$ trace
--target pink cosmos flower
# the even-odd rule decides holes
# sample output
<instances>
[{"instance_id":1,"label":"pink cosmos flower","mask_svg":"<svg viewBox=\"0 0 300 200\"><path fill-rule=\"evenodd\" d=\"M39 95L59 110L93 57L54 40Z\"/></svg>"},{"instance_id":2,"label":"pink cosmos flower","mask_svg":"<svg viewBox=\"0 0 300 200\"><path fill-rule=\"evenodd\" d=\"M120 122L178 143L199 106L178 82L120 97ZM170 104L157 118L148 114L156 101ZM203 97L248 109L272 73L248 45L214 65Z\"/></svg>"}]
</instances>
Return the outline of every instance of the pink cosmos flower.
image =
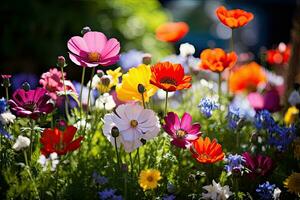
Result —
<instances>
[{"instance_id":1,"label":"pink cosmos flower","mask_svg":"<svg viewBox=\"0 0 300 200\"><path fill-rule=\"evenodd\" d=\"M261 176L265 176L269 174L274 168L274 164L271 158L267 156L259 155L255 155L251 156L250 153L246 152L242 154L245 159L245 165L250 171L248 174L249 177L254 179L255 178Z\"/></svg>"},{"instance_id":2,"label":"pink cosmos flower","mask_svg":"<svg viewBox=\"0 0 300 200\"><path fill-rule=\"evenodd\" d=\"M201 134L200 129L201 127L199 123L196 123L192 124L192 118L190 114L186 113L185 112L182 118L180 122L180 120L177 114L173 112L169 112L165 118L164 117L165 123L162 128L172 137L172 139L171 143L176 146L180 148L189 148L189 145L190 147L192 141L197 140L200 136Z\"/></svg>"},{"instance_id":3,"label":"pink cosmos flower","mask_svg":"<svg viewBox=\"0 0 300 200\"><path fill-rule=\"evenodd\" d=\"M38 88L34 90L25 91L24 89L19 89L14 92L11 100L8 101L10 108L17 116L22 117L29 117L35 120L39 118L41 114L46 114L52 112L54 108L53 104L48 101L52 98L47 94L47 90L43 88Z\"/></svg>"},{"instance_id":4,"label":"pink cosmos flower","mask_svg":"<svg viewBox=\"0 0 300 200\"><path fill-rule=\"evenodd\" d=\"M51 69L50 68L49 72L43 73L39 82L48 92L48 93L54 101L58 102L59 101L58 97L57 92L62 91L64 91L64 88L62 79L62 75L61 71L60 71L55 68ZM68 91L72 90L71 91L76 93L75 87L73 85L70 80L65 80L66 90ZM64 72L64 78L66 74Z\"/></svg>"},{"instance_id":5,"label":"pink cosmos flower","mask_svg":"<svg viewBox=\"0 0 300 200\"><path fill-rule=\"evenodd\" d=\"M76 64L80 66L87 67L95 67L99 65L107 66L115 64L119 59L120 44L117 39L113 38L107 40L106 36L103 33L99 32L90 31L90 32L85 33L83 37L77 36L72 37L68 42L67 46L70 51L69 54L70 59Z\"/></svg>"}]
</instances>

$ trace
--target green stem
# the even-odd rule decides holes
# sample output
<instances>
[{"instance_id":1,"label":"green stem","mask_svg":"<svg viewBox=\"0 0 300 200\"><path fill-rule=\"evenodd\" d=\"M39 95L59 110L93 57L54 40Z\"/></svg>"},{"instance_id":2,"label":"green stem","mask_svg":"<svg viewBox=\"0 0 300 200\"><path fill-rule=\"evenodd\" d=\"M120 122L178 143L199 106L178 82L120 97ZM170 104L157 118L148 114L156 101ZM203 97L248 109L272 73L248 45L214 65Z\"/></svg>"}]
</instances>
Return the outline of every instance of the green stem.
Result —
<instances>
[{"instance_id":1,"label":"green stem","mask_svg":"<svg viewBox=\"0 0 300 200\"><path fill-rule=\"evenodd\" d=\"M138 175L140 172L140 157L139 148L137 148L137 152L138 162Z\"/></svg>"},{"instance_id":2,"label":"green stem","mask_svg":"<svg viewBox=\"0 0 300 200\"><path fill-rule=\"evenodd\" d=\"M235 199L239 200L238 191L239 191L239 187L238 178L235 177L233 178L234 186Z\"/></svg>"},{"instance_id":3,"label":"green stem","mask_svg":"<svg viewBox=\"0 0 300 200\"><path fill-rule=\"evenodd\" d=\"M30 123L31 125L30 140L30 160L31 158L33 149L34 137L33 139L34 135L33 137L34 133L34 122L32 119Z\"/></svg>"},{"instance_id":4,"label":"green stem","mask_svg":"<svg viewBox=\"0 0 300 200\"><path fill-rule=\"evenodd\" d=\"M80 119L82 119L82 94L84 82L85 74L85 67L83 67L82 70L81 85L80 93L79 97L80 105Z\"/></svg>"},{"instance_id":5,"label":"green stem","mask_svg":"<svg viewBox=\"0 0 300 200\"><path fill-rule=\"evenodd\" d=\"M90 96L92 85L92 80L95 73L95 67L93 67L92 70L90 81L88 93L87 105L86 118L85 124L84 126L83 133L85 133L86 128L87 124L87 120L89 111L89 108Z\"/></svg>"},{"instance_id":6,"label":"green stem","mask_svg":"<svg viewBox=\"0 0 300 200\"><path fill-rule=\"evenodd\" d=\"M59 171L59 166L57 166L57 170L55 176L56 181L55 179L56 182L55 183L55 199L57 199L57 191L58 185Z\"/></svg>"},{"instance_id":7,"label":"green stem","mask_svg":"<svg viewBox=\"0 0 300 200\"><path fill-rule=\"evenodd\" d=\"M124 199L127 200L127 172L125 172L124 175Z\"/></svg>"},{"instance_id":8,"label":"green stem","mask_svg":"<svg viewBox=\"0 0 300 200\"><path fill-rule=\"evenodd\" d=\"M34 187L34 189L38 199L40 199L38 190L37 189L35 182L31 174L30 168L28 164L28 161L26 152L24 149L23 153L24 153L25 164L26 164L25 168L31 180Z\"/></svg>"},{"instance_id":9,"label":"green stem","mask_svg":"<svg viewBox=\"0 0 300 200\"><path fill-rule=\"evenodd\" d=\"M165 104L164 115L166 116L167 115L167 111L168 99L168 91L166 91L166 95Z\"/></svg>"},{"instance_id":10,"label":"green stem","mask_svg":"<svg viewBox=\"0 0 300 200\"><path fill-rule=\"evenodd\" d=\"M117 145L117 141L115 136L114 138L115 148L117 159L117 171L121 170L120 169L120 159L118 150Z\"/></svg>"},{"instance_id":11,"label":"green stem","mask_svg":"<svg viewBox=\"0 0 300 200\"><path fill-rule=\"evenodd\" d=\"M221 89L222 77L220 71L218 74L218 90L219 102L221 102L221 96L222 94Z\"/></svg>"},{"instance_id":12,"label":"green stem","mask_svg":"<svg viewBox=\"0 0 300 200\"><path fill-rule=\"evenodd\" d=\"M133 165L134 167L133 162L131 151L129 154L130 159L131 171L131 176L133 176Z\"/></svg>"},{"instance_id":13,"label":"green stem","mask_svg":"<svg viewBox=\"0 0 300 200\"><path fill-rule=\"evenodd\" d=\"M70 102L68 97L67 95L65 81L64 74L64 70L62 66L61 68L62 78L64 90L65 98L65 111L67 119L68 119L70 118L68 110L68 106L69 102Z\"/></svg>"},{"instance_id":14,"label":"green stem","mask_svg":"<svg viewBox=\"0 0 300 200\"><path fill-rule=\"evenodd\" d=\"M140 94L142 95L142 103L145 110L146 108L144 96L144 93Z\"/></svg>"},{"instance_id":15,"label":"green stem","mask_svg":"<svg viewBox=\"0 0 300 200\"><path fill-rule=\"evenodd\" d=\"M240 132L238 129L236 132L236 146L237 152L239 152L240 142Z\"/></svg>"},{"instance_id":16,"label":"green stem","mask_svg":"<svg viewBox=\"0 0 300 200\"><path fill-rule=\"evenodd\" d=\"M5 87L6 95L6 101L10 100L9 99L8 87Z\"/></svg>"}]
</instances>

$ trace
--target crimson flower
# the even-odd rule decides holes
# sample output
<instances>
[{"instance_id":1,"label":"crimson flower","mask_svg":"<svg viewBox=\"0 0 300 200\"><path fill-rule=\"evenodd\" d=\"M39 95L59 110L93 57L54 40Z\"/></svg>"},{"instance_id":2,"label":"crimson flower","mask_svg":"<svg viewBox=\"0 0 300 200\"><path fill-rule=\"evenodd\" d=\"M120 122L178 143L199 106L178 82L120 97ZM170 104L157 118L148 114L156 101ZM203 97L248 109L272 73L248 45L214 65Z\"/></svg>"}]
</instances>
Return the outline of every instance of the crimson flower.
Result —
<instances>
[{"instance_id":1,"label":"crimson flower","mask_svg":"<svg viewBox=\"0 0 300 200\"><path fill-rule=\"evenodd\" d=\"M73 141L72 141L75 134L77 130L77 128L73 126L67 126L64 131L59 130L58 128L54 128L53 130L48 128L43 131L40 141L43 146L41 149L42 154L46 156L47 156L52 153L55 152L59 155L64 155L69 152L77 149L80 147L80 143L83 138L83 136L81 136L75 140Z\"/></svg>"}]
</instances>

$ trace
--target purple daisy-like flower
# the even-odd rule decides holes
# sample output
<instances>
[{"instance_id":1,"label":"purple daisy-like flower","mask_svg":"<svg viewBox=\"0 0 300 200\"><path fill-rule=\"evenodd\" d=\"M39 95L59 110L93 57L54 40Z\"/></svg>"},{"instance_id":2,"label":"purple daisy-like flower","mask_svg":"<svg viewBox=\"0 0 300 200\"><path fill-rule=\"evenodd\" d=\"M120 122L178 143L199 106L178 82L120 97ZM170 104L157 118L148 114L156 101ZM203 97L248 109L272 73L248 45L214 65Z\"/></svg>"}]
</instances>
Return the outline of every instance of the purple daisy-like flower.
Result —
<instances>
[{"instance_id":1,"label":"purple daisy-like flower","mask_svg":"<svg viewBox=\"0 0 300 200\"><path fill-rule=\"evenodd\" d=\"M186 113L183 114L181 121L179 118L177 114L173 112L169 112L165 118L164 119L166 124L163 125L163 129L172 137L172 139L171 143L176 146L180 148L188 148L191 144L191 142L197 139L198 139L201 134L200 129L201 127L199 123L196 123L192 124L192 118L190 114Z\"/></svg>"},{"instance_id":2,"label":"purple daisy-like flower","mask_svg":"<svg viewBox=\"0 0 300 200\"><path fill-rule=\"evenodd\" d=\"M39 116L43 114L47 114L53 111L54 107L52 103L48 101L52 98L47 94L47 90L43 88L36 88L38 89L25 91L24 89L19 89L14 92L11 100L8 101L10 108L17 116L22 117L30 117L30 118L35 120L39 118Z\"/></svg>"}]
</instances>

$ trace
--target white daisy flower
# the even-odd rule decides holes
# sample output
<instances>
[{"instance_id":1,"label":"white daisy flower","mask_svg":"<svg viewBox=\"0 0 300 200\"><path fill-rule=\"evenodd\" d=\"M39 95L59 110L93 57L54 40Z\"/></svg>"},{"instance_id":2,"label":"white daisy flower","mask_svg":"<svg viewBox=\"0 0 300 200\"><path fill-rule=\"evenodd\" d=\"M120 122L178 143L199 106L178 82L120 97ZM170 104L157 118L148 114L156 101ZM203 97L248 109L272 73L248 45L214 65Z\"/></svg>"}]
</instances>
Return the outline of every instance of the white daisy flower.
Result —
<instances>
[{"instance_id":1,"label":"white daisy flower","mask_svg":"<svg viewBox=\"0 0 300 200\"><path fill-rule=\"evenodd\" d=\"M221 183L216 183L213 179L212 184L213 185L209 185L202 187L208 192L206 193L202 193L202 199L222 200L225 200L229 198L233 193L230 191L229 186L226 185L222 187L220 184Z\"/></svg>"},{"instance_id":2,"label":"white daisy flower","mask_svg":"<svg viewBox=\"0 0 300 200\"><path fill-rule=\"evenodd\" d=\"M104 120L103 133L112 144L115 145L115 140L111 133L112 128L115 127L119 130L119 136L116 138L117 142L117 147L120 147L120 144L122 144L125 151L129 153L133 151L142 145L147 141L156 137L160 130L160 125L159 120L154 111L149 109L145 109L141 106L137 104L122 104L116 108L115 112L105 115Z\"/></svg>"},{"instance_id":3,"label":"white daisy flower","mask_svg":"<svg viewBox=\"0 0 300 200\"><path fill-rule=\"evenodd\" d=\"M99 109L104 109L108 111L112 110L116 105L114 100L112 96L108 93L104 93L103 95L99 96L99 97L95 102L95 107Z\"/></svg>"},{"instance_id":4,"label":"white daisy flower","mask_svg":"<svg viewBox=\"0 0 300 200\"><path fill-rule=\"evenodd\" d=\"M13 123L16 118L16 116L11 113L12 112L7 111L0 114L0 122L4 125L11 123Z\"/></svg>"}]
</instances>

